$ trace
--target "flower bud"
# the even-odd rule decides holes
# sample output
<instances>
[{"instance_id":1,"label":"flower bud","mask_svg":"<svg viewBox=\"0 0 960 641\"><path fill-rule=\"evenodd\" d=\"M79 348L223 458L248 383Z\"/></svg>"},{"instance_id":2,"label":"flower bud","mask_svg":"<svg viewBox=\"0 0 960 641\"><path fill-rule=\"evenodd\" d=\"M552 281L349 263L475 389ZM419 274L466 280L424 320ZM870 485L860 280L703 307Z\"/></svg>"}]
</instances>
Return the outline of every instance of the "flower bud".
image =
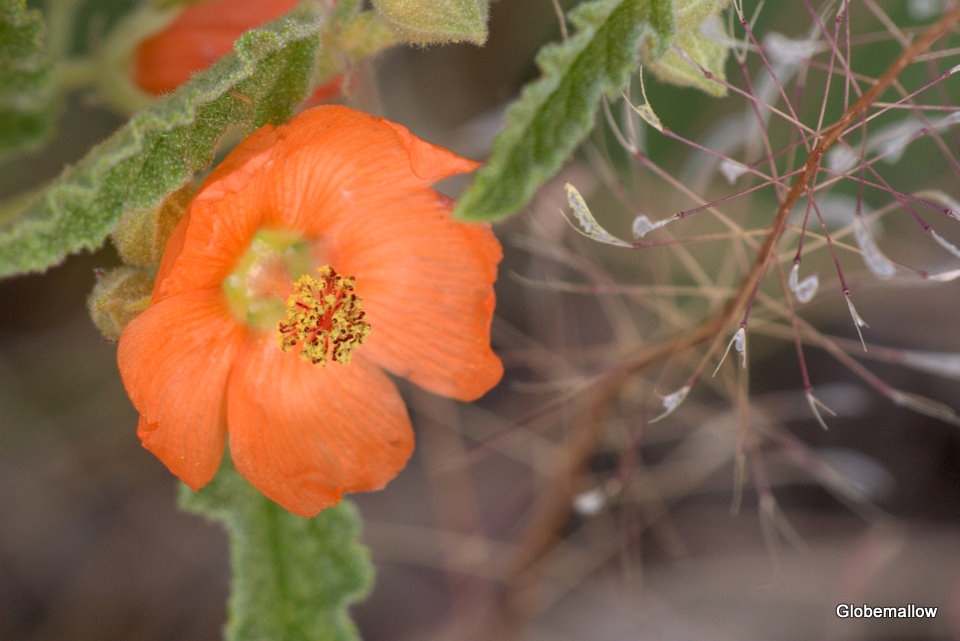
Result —
<instances>
[{"instance_id":1,"label":"flower bud","mask_svg":"<svg viewBox=\"0 0 960 641\"><path fill-rule=\"evenodd\" d=\"M168 195L157 208L130 211L126 213L112 232L112 238L124 263L146 267L154 267L158 266L167 242L176 226L182 217L195 191L193 183L189 180L185 185Z\"/></svg>"},{"instance_id":2,"label":"flower bud","mask_svg":"<svg viewBox=\"0 0 960 641\"><path fill-rule=\"evenodd\" d=\"M388 25L375 14L371 12L363 12L351 16L343 22L336 37L335 48L352 59L359 60L367 58L396 43L397 39Z\"/></svg>"},{"instance_id":3,"label":"flower bud","mask_svg":"<svg viewBox=\"0 0 960 641\"><path fill-rule=\"evenodd\" d=\"M482 45L487 40L487 22L489 10L489 0L373 0L374 7L380 16L388 22L396 34L411 43L421 45L464 41Z\"/></svg>"},{"instance_id":4,"label":"flower bud","mask_svg":"<svg viewBox=\"0 0 960 641\"><path fill-rule=\"evenodd\" d=\"M118 340L121 332L128 323L149 305L151 299L154 279L148 271L139 267L123 266L100 275L88 299L88 308L95 325L105 338L112 341Z\"/></svg>"}]
</instances>

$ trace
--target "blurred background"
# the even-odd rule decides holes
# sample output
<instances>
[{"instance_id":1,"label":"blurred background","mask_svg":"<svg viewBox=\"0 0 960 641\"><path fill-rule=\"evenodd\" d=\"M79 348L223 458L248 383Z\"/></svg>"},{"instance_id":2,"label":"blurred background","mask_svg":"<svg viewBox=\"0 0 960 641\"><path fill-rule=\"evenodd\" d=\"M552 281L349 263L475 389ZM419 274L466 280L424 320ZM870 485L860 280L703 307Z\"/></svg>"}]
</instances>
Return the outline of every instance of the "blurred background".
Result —
<instances>
[{"instance_id":1,"label":"blurred background","mask_svg":"<svg viewBox=\"0 0 960 641\"><path fill-rule=\"evenodd\" d=\"M822 430L806 403L799 364L776 282L766 284L749 330L749 369L740 371L733 352L713 379L714 362L677 412L657 423L663 396L679 390L704 352L695 349L628 377L614 374L635 350L692 326L718 307L743 274L733 259L743 238L636 250L604 246L580 235L564 220L564 181L575 183L602 224L625 239L638 212L657 220L746 188L721 177L716 159L647 128L644 161L625 152L604 125L523 213L494 227L504 246L492 343L507 367L503 382L476 404L456 404L399 381L413 418L419 446L408 468L382 492L355 496L377 569L376 588L352 613L367 641L441 640L618 641L630 639L960 639L960 434L956 425L897 406L828 351L807 346L803 356L817 397L837 413ZM115 364L116 346L98 336L84 305L98 269L119 264L112 247L73 257L47 273L0 280L0 640L211 640L221 638L229 578L227 540L220 526L177 510L174 477L138 443L135 411L125 395ZM473 158L485 157L508 102L539 73L532 58L542 44L562 37L551 0L503 0L491 6L490 40L485 47L457 46L391 50L357 72L361 81L351 104L404 124L421 137ZM889 386L960 408L960 286L904 276L878 281L849 248L839 256L875 359L864 358L828 253L813 240L802 271L820 273L820 291L796 313ZM89 93L72 94L53 145L0 163L0 196L9 197L48 180L123 122ZM854 0L851 11L853 61L860 80L880 75L910 38L952 3ZM668 129L712 147L741 134L735 119L751 108L740 95L717 98L645 79L648 98ZM823 194L823 201L852 198L884 212L873 232L890 258L931 271L958 261L935 245L881 189L862 194L850 180ZM958 200L960 132L950 124L910 145L896 164L876 166L901 191L939 190ZM805 120L815 128L831 49L826 46L806 69L784 80ZM817 27L806 2L765 6L753 31L802 38ZM776 207L769 187L721 206L747 230L764 230ZM838 619L838 604L939 607L936 619ZM939 54L907 71L903 84L916 88L959 61L957 34L936 45ZM960 90L952 77L918 100L953 113ZM717 232L717 218L703 214L669 228L685 238ZM726 74L735 87L762 75L763 60L748 55L745 77L732 56ZM793 149L792 128L773 117L766 130L776 149ZM939 376L904 364L903 353L936 352ZM941 235L958 243L956 221L931 220ZM838 88L827 109L826 125L843 111ZM780 257L788 270L797 246L795 235ZM781 176L806 157L779 159ZM456 196L469 178L439 187ZM848 226L836 238L854 247Z\"/></svg>"}]
</instances>

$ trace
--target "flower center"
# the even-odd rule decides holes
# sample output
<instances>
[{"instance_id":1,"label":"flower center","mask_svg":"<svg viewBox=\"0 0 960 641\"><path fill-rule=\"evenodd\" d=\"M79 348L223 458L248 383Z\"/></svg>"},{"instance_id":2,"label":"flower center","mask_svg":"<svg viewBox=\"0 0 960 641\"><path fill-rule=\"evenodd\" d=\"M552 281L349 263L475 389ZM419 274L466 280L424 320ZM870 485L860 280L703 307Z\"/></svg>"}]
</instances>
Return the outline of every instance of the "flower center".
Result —
<instances>
[{"instance_id":1,"label":"flower center","mask_svg":"<svg viewBox=\"0 0 960 641\"><path fill-rule=\"evenodd\" d=\"M348 363L353 352L370 332L370 326L364 319L365 313L360 307L361 298L355 293L355 278L339 275L329 264L314 270L317 264L310 241L294 233L261 229L234 271L224 282L224 289L233 315L253 330L265 332L276 332L279 347L286 352L299 345L299 356L322 367L330 360L340 363ZM309 275L318 272L319 278Z\"/></svg>"},{"instance_id":2,"label":"flower center","mask_svg":"<svg viewBox=\"0 0 960 641\"><path fill-rule=\"evenodd\" d=\"M284 301L293 290L293 281L301 274L313 272L316 264L311 256L309 243L302 237L293 233L270 230L261 230L256 235L235 269L225 281L223 285L230 308L235 318L254 330L271 332L285 313Z\"/></svg>"},{"instance_id":3,"label":"flower center","mask_svg":"<svg viewBox=\"0 0 960 641\"><path fill-rule=\"evenodd\" d=\"M300 345L300 357L322 367L329 360L344 364L349 363L352 353L364 340L372 327L364 320L365 313L360 307L361 298L355 294L355 278L340 276L330 265L323 265L318 269L319 279L306 275L300 276L295 285L296 292L287 299L287 315L277 326L279 347L285 352Z\"/></svg>"}]
</instances>

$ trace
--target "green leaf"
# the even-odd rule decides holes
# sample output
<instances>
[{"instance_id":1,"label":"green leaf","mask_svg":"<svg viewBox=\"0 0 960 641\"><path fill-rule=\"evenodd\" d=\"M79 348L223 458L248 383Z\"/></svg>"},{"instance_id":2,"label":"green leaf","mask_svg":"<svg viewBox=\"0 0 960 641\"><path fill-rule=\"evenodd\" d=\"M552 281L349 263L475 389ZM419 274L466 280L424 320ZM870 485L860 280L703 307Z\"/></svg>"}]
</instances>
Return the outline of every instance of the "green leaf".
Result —
<instances>
[{"instance_id":1,"label":"green leaf","mask_svg":"<svg viewBox=\"0 0 960 641\"><path fill-rule=\"evenodd\" d=\"M536 189L554 175L576 147L591 132L602 92L613 98L623 91L629 76L638 66L641 40L647 35L654 55L663 55L674 35L674 14L672 0L596 0L577 8L570 18L580 31L565 43L545 45L536 58L543 72L542 77L526 87L519 100L508 111L506 128L497 136L489 162L477 172L474 183L462 196L454 212L455 217L462 220L485 221L500 219L518 211L529 201Z\"/></svg>"},{"instance_id":2,"label":"green leaf","mask_svg":"<svg viewBox=\"0 0 960 641\"><path fill-rule=\"evenodd\" d=\"M726 29L717 14L729 4L729 0L677 0L677 26L675 43L692 60L721 80L725 78L724 69L729 48L726 43L730 39L710 37L703 32L709 27L719 35ZM676 85L694 87L715 96L726 96L726 86L708 77L672 50L657 58L650 56L646 50L642 53L644 70L650 70L662 81Z\"/></svg>"},{"instance_id":3,"label":"green leaf","mask_svg":"<svg viewBox=\"0 0 960 641\"><path fill-rule=\"evenodd\" d=\"M125 211L155 208L165 196L182 185L196 171L211 164L219 141L229 129L240 129L245 135L267 122L279 123L289 118L294 107L306 97L319 52L325 12L309 4L280 19L243 35L235 44L235 51L170 95L158 101L93 150L75 166L67 168L55 182L22 210L0 219L0 276L47 269L75 251L99 247Z\"/></svg>"},{"instance_id":4,"label":"green leaf","mask_svg":"<svg viewBox=\"0 0 960 641\"><path fill-rule=\"evenodd\" d=\"M214 480L196 494L182 484L179 502L184 509L204 515L225 525L229 535L233 576L225 638L229 641L358 641L359 637L346 608L367 594L372 584L373 570L368 551L356 541L360 528L359 516L353 505L346 501L309 519L294 515L257 492L226 460Z\"/></svg>"},{"instance_id":5,"label":"green leaf","mask_svg":"<svg viewBox=\"0 0 960 641\"><path fill-rule=\"evenodd\" d=\"M391 27L396 35L413 44L422 45L463 41L481 45L487 40L487 25L489 10L489 0L373 0L375 10Z\"/></svg>"},{"instance_id":6,"label":"green leaf","mask_svg":"<svg viewBox=\"0 0 960 641\"><path fill-rule=\"evenodd\" d=\"M0 0L0 154L38 144L48 138L52 133L57 105L52 96L52 75L49 60L44 51L45 27L42 14L36 10L28 10L24 0Z\"/></svg>"}]
</instances>

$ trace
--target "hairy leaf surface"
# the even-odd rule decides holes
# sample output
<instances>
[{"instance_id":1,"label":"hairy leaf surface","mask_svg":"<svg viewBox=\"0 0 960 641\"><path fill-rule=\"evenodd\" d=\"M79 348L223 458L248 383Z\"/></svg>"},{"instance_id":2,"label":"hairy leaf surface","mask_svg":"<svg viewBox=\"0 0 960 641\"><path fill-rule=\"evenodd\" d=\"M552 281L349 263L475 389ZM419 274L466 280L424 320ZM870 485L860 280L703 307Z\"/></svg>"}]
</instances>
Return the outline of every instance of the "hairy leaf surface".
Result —
<instances>
[{"instance_id":1,"label":"hairy leaf surface","mask_svg":"<svg viewBox=\"0 0 960 641\"><path fill-rule=\"evenodd\" d=\"M155 207L197 171L211 164L220 139L232 128L247 133L268 122L280 123L290 117L295 106L306 97L317 59L325 14L318 9L306 7L294 11L280 19L243 35L236 43L235 51L138 115L72 167L68 167L57 180L23 208L0 219L0 276L47 269L75 251L99 247L125 211Z\"/></svg>"},{"instance_id":2,"label":"hairy leaf surface","mask_svg":"<svg viewBox=\"0 0 960 641\"><path fill-rule=\"evenodd\" d=\"M658 56L664 53L675 35L673 0L596 0L580 6L570 15L578 34L563 43L546 45L538 54L537 61L543 73L541 78L526 87L520 98L508 111L506 128L496 137L490 159L477 173L473 185L463 194L453 214L457 219L478 221L496 220L517 212L529 201L536 189L555 174L593 127L601 96L616 97L624 90L628 77L639 65L640 46L645 36L650 39L649 50Z\"/></svg>"}]
</instances>

